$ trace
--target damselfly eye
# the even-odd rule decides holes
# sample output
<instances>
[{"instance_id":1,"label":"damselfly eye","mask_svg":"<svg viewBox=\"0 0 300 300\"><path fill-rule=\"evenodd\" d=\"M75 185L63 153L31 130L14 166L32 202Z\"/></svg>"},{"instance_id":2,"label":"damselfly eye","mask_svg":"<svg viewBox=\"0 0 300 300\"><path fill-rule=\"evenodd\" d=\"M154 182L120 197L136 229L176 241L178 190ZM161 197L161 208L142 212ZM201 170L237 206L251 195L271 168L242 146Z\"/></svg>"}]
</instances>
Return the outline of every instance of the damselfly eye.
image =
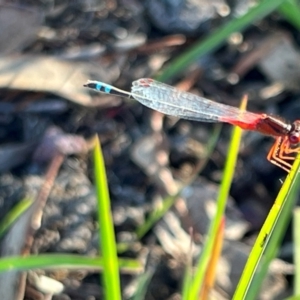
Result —
<instances>
[{"instance_id":1,"label":"damselfly eye","mask_svg":"<svg viewBox=\"0 0 300 300\"><path fill-rule=\"evenodd\" d=\"M293 145L298 145L300 142L300 120L297 120L293 122L291 130L288 136L289 142Z\"/></svg>"},{"instance_id":2,"label":"damselfly eye","mask_svg":"<svg viewBox=\"0 0 300 300\"><path fill-rule=\"evenodd\" d=\"M289 139L290 143L296 145L294 144L299 144L300 142L300 134L297 132L289 135Z\"/></svg>"}]
</instances>

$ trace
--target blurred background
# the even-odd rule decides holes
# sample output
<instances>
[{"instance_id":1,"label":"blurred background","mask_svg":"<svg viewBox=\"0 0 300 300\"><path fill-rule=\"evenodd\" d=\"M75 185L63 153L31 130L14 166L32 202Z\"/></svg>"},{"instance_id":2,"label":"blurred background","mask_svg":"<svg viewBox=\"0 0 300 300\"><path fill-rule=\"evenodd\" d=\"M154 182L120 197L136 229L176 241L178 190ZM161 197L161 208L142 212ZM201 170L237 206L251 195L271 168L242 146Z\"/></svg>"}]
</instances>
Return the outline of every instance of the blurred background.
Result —
<instances>
[{"instance_id":1,"label":"blurred background","mask_svg":"<svg viewBox=\"0 0 300 300\"><path fill-rule=\"evenodd\" d=\"M132 81L146 77L155 78L183 90L233 106L238 106L244 93L249 97L248 110L276 115L292 122L300 116L299 83L300 76L299 25L287 12L281 1L226 31L228 25L250 11L256 1L214 0L141 1L135 0L96 0L80 1L30 0L24 1L0 1L0 221L23 198L29 195L38 201L43 212L26 253L60 252L93 255L98 253L98 239L95 212L96 206L90 153L94 134L99 136L104 154L116 233L118 242L130 242L132 246L123 255L148 261L144 269L150 268L152 275L144 299L180 299L183 272L190 249L191 239L188 229L192 227L195 257L199 254L200 245L214 211L232 127L228 125L195 122L168 117L149 109L132 99L97 93L83 87L87 79L102 81L130 92ZM225 239L214 291L214 299L231 299L249 252L286 175L284 171L267 161L266 156L273 142L272 138L253 132L244 132L226 214ZM288 229L279 254L266 280L260 299L282 299L290 293L293 272L291 233ZM102 299L102 292L96 272L80 271L51 272L50 276L64 283L65 291L52 299ZM135 233L154 209L161 206L164 198L181 191L181 195L172 208L137 240ZM2 238L1 256L24 253L24 232L19 230L19 243ZM124 299L129 299L134 290L137 274L121 275ZM24 299L38 299L36 286L27 280Z\"/></svg>"}]
</instances>

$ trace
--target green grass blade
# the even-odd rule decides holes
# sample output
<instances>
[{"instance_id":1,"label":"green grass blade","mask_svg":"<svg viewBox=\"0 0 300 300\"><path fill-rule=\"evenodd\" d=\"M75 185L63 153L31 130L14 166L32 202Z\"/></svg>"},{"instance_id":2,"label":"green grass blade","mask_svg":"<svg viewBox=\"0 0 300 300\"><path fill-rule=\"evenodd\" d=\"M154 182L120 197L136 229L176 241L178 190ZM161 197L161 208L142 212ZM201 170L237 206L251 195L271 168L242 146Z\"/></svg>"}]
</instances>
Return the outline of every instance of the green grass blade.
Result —
<instances>
[{"instance_id":1,"label":"green grass blade","mask_svg":"<svg viewBox=\"0 0 300 300\"><path fill-rule=\"evenodd\" d=\"M294 263L295 267L294 288L294 295L300 297L300 238L299 231L298 231L300 227L300 207L296 207L294 211L293 233L294 243Z\"/></svg>"},{"instance_id":2,"label":"green grass blade","mask_svg":"<svg viewBox=\"0 0 300 300\"><path fill-rule=\"evenodd\" d=\"M172 62L170 64L160 75L156 76L156 79L160 81L165 81L175 76L181 72L185 69L193 62L198 59L202 56L211 52L219 47L221 47L230 35L235 32L239 32L243 30L252 23L262 18L270 13L274 10L280 5L287 0L263 0L256 6L248 11L246 14L227 23L222 27L216 30L210 35L206 38L198 42Z\"/></svg>"},{"instance_id":3,"label":"green grass blade","mask_svg":"<svg viewBox=\"0 0 300 300\"><path fill-rule=\"evenodd\" d=\"M198 299L199 291L203 282L212 251L213 246L217 236L224 213L226 206L226 204L234 174L237 156L238 156L239 146L242 134L242 130L238 127L234 127L233 132L228 151L228 155L226 160L224 172L217 201L217 209L216 214L211 223L208 233L208 237L203 247L201 255L196 268L196 272L192 284L190 284L189 294L187 298L191 300Z\"/></svg>"},{"instance_id":4,"label":"green grass blade","mask_svg":"<svg viewBox=\"0 0 300 300\"><path fill-rule=\"evenodd\" d=\"M99 233L101 250L103 257L103 280L106 299L110 299L121 300L121 296L119 271L116 242L112 217L110 207L110 200L104 162L99 140L97 137L95 144L94 155L94 170L96 190L98 206Z\"/></svg>"},{"instance_id":5,"label":"green grass blade","mask_svg":"<svg viewBox=\"0 0 300 300\"><path fill-rule=\"evenodd\" d=\"M146 293L150 282L153 276L155 269L154 271L154 268L150 270L147 270L144 274L140 275L138 279L137 288L134 294L130 299L131 300L138 300L145 299Z\"/></svg>"},{"instance_id":6,"label":"green grass blade","mask_svg":"<svg viewBox=\"0 0 300 300\"><path fill-rule=\"evenodd\" d=\"M12 208L9 213L5 215L5 217L1 220L0 225L0 237L4 236L3 235L18 218L30 207L33 202L33 200L31 199L23 199Z\"/></svg>"},{"instance_id":7,"label":"green grass blade","mask_svg":"<svg viewBox=\"0 0 300 300\"><path fill-rule=\"evenodd\" d=\"M250 282L248 293L246 295L246 299L256 299L261 287L263 281L267 274L269 266L271 262L277 255L278 250L289 223L291 219L291 213L298 195L294 193L298 194L300 181L297 172L294 178L294 183L290 182L291 184L288 189L287 194L278 195L276 201L277 203L273 212L279 211L276 217L270 234L265 240L263 252L263 256L259 265L258 271L254 273L253 279ZM281 201L279 198L283 197Z\"/></svg>"},{"instance_id":8,"label":"green grass blade","mask_svg":"<svg viewBox=\"0 0 300 300\"><path fill-rule=\"evenodd\" d=\"M279 12L284 16L286 20L296 28L299 30L300 30L300 8L298 3L294 0L288 0L283 3L283 4L279 6Z\"/></svg>"},{"instance_id":9,"label":"green grass blade","mask_svg":"<svg viewBox=\"0 0 300 300\"><path fill-rule=\"evenodd\" d=\"M47 254L43 255L34 255L26 257L17 256L5 257L0 260L0 272L4 272L14 270L21 270L44 269L55 269L64 267L70 269L85 269L96 270L103 269L104 264L102 257L93 257L95 258L80 256L82 255L60 254ZM119 259L119 265L122 271L132 273L136 273L141 272L142 268L141 264L137 260L129 259Z\"/></svg>"},{"instance_id":10,"label":"green grass blade","mask_svg":"<svg viewBox=\"0 0 300 300\"><path fill-rule=\"evenodd\" d=\"M299 174L300 160L300 155L298 155L294 163L291 171L287 177L265 221L253 247L234 295L234 300L249 299L255 299L257 293L271 261L276 255L278 247L287 225L295 199L295 193L299 190L300 178ZM255 274L261 260L260 271L258 274ZM264 251L264 258L262 262L261 259Z\"/></svg>"},{"instance_id":11,"label":"green grass blade","mask_svg":"<svg viewBox=\"0 0 300 300\"><path fill-rule=\"evenodd\" d=\"M191 287L193 280L192 271L192 267L191 265L187 265L185 269L185 271L183 283L182 296L182 300L187 300L189 299L189 295Z\"/></svg>"}]
</instances>

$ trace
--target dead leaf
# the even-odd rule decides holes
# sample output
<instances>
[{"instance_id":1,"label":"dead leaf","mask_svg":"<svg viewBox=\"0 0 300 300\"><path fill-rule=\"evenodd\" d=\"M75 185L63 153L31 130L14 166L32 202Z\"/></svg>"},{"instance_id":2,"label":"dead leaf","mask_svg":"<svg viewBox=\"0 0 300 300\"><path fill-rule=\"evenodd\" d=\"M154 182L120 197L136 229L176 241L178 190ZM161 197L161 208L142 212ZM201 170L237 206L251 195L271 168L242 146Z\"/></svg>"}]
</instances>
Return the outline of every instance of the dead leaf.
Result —
<instances>
[{"instance_id":1,"label":"dead leaf","mask_svg":"<svg viewBox=\"0 0 300 300\"><path fill-rule=\"evenodd\" d=\"M100 95L98 98L90 96L89 90L83 87L83 85L89 78L91 73L95 74L97 79L105 78L105 70L89 63L73 62L62 60L54 57L22 55L23 56L6 56L0 57L0 88L10 88L8 89L31 91L52 93L60 96L82 105L87 106L99 106L103 101Z\"/></svg>"}]
</instances>

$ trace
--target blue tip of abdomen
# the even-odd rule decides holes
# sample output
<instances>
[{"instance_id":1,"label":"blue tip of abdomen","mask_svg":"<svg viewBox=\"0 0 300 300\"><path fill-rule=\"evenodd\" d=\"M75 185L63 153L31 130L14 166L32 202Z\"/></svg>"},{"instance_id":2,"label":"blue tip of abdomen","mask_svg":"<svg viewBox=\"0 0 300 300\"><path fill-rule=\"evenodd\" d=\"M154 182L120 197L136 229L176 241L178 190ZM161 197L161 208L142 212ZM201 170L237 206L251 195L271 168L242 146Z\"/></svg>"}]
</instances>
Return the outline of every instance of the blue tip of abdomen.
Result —
<instances>
[{"instance_id":1,"label":"blue tip of abdomen","mask_svg":"<svg viewBox=\"0 0 300 300\"><path fill-rule=\"evenodd\" d=\"M112 87L106 84L99 82L98 82L95 87L96 89L96 90L107 93L109 94L111 91Z\"/></svg>"}]
</instances>

